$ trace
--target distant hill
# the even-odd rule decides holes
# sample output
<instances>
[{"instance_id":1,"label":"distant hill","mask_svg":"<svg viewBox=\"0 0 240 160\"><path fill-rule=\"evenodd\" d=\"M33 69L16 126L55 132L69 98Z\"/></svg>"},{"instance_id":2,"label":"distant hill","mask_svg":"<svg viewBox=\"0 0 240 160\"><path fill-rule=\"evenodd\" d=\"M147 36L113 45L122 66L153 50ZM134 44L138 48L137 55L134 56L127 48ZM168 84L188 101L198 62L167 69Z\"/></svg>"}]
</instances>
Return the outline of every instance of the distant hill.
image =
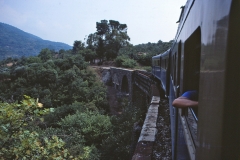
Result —
<instances>
[{"instance_id":1,"label":"distant hill","mask_svg":"<svg viewBox=\"0 0 240 160\"><path fill-rule=\"evenodd\" d=\"M30 34L10 25L3 23L0 22L0 59L4 59L10 57L20 57L25 56L25 57L38 55L41 50L45 48L54 49L52 50L58 51L61 49L67 50L72 49L72 46L70 46L64 43L48 41L49 40L44 40L34 35Z\"/></svg>"}]
</instances>

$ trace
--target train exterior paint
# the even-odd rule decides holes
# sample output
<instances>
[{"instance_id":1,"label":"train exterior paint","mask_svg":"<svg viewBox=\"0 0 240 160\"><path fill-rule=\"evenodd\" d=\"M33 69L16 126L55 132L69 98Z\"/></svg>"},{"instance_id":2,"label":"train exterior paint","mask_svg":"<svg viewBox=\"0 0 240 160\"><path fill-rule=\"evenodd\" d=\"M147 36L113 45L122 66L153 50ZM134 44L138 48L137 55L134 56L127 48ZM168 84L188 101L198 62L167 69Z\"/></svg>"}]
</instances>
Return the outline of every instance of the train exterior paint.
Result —
<instances>
[{"instance_id":1,"label":"train exterior paint","mask_svg":"<svg viewBox=\"0 0 240 160\"><path fill-rule=\"evenodd\" d=\"M167 73L166 75L167 70L165 69L167 69L169 56L170 49L168 50L162 54L161 53L161 58L160 56L160 55L159 55L152 57L152 71L153 75L155 75L157 79L161 80L161 84L160 84L164 91L166 92L167 89L165 88L166 84L166 77Z\"/></svg>"},{"instance_id":2,"label":"train exterior paint","mask_svg":"<svg viewBox=\"0 0 240 160\"><path fill-rule=\"evenodd\" d=\"M199 160L240 159L240 107L239 103L240 97L240 39L240 0L188 0L182 10L179 20L179 27L172 47L167 51L159 55L152 57L152 73L160 83L159 83L169 100L172 141L172 159L195 159ZM188 90L197 90L199 94L198 98L199 106L195 108L178 109L172 106L172 101Z\"/></svg>"}]
</instances>

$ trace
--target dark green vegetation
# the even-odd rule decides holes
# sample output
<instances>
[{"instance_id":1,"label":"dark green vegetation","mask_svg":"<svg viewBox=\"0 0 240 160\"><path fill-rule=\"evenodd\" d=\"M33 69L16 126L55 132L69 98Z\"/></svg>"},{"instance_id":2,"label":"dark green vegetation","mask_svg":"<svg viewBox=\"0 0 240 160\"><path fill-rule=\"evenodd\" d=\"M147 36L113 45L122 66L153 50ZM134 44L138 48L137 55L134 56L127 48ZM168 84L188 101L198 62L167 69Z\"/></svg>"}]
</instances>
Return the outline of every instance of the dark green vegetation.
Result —
<instances>
[{"instance_id":1,"label":"dark green vegetation","mask_svg":"<svg viewBox=\"0 0 240 160\"><path fill-rule=\"evenodd\" d=\"M151 55L155 55L169 47L170 43L161 42L144 44L133 46L128 42L129 38L127 34L127 26L116 21L108 21L104 20L97 24L97 32L89 35L86 44L80 41L75 41L72 50L62 50L56 51L46 48L41 50L38 56L34 56L17 58L10 58L0 61L0 147L0 157L4 159L68 159L93 160L98 159L109 160L116 159L120 160L127 159L131 159L131 155L133 151L136 138L132 138L132 128L134 123L143 120L145 111L142 107L147 108L143 98L134 97L141 100L138 104L130 104L123 98L118 99L122 110L122 115L111 115L107 98L106 88L99 80L95 72L89 65L97 60L99 65L107 60L114 60L117 65L132 68L139 64L149 67ZM137 91L135 95L142 95Z\"/></svg>"},{"instance_id":2,"label":"dark green vegetation","mask_svg":"<svg viewBox=\"0 0 240 160\"><path fill-rule=\"evenodd\" d=\"M48 49L43 49L37 57L31 57L19 59L13 63L12 67L8 67L2 63L1 68L0 98L2 102L1 105L0 120L1 125L0 132L0 144L2 148L0 151L0 156L6 159L23 158L31 159L44 158L68 157L72 156L78 159L125 159L130 157L131 133L132 124L139 119L137 115L138 111L133 106L129 106L126 102L122 101L123 114L118 116L110 116L105 87L97 78L95 72L89 67L89 63L85 62L82 56L73 52L63 51L57 54ZM21 104L25 94L33 98L26 97ZM43 108L40 107L43 103Z\"/></svg>"},{"instance_id":3,"label":"dark green vegetation","mask_svg":"<svg viewBox=\"0 0 240 160\"><path fill-rule=\"evenodd\" d=\"M117 66L122 66L128 68L134 68L136 65L136 61L139 65L144 66L151 66L151 60L152 56L158 55L158 54L162 53L171 47L172 43L172 41L168 42L162 42L160 39L157 43L153 43L141 44L133 46L134 45L129 45L126 47L120 49L118 56L115 61L116 61Z\"/></svg>"},{"instance_id":4,"label":"dark green vegetation","mask_svg":"<svg viewBox=\"0 0 240 160\"><path fill-rule=\"evenodd\" d=\"M9 57L15 57L19 58L23 56L36 56L42 49L47 48L58 51L58 50L63 49L67 50L72 48L68 45L63 43L44 40L38 37L31 34L25 32L17 28L10 25L6 24L0 22L0 60L5 59Z\"/></svg>"}]
</instances>

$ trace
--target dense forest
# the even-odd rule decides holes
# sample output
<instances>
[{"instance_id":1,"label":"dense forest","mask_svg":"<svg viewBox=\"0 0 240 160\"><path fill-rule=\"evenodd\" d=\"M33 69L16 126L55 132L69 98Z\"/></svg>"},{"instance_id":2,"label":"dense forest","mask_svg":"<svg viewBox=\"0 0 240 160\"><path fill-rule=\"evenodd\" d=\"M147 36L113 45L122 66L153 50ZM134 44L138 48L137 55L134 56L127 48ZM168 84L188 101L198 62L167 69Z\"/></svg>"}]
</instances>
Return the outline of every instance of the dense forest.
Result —
<instances>
[{"instance_id":1,"label":"dense forest","mask_svg":"<svg viewBox=\"0 0 240 160\"><path fill-rule=\"evenodd\" d=\"M0 60L5 59L9 57L15 58L20 58L23 56L27 57L30 56L34 56L38 55L41 50L45 48L47 48L58 51L61 49L65 49L66 50L73 48L72 47L66 44L58 42L54 42L46 40L44 40L38 37L31 34L25 32L17 28L7 24L3 23L0 22Z\"/></svg>"},{"instance_id":2,"label":"dense forest","mask_svg":"<svg viewBox=\"0 0 240 160\"><path fill-rule=\"evenodd\" d=\"M129 68L142 67L150 67L151 63L151 57L169 48L172 42L163 42L142 44L134 46L129 43L130 38L127 34L127 25L111 20L103 20L96 23L97 31L89 35L86 42L79 41L75 41L72 49L68 50L62 49L58 51L46 48L41 50L39 54L35 56L16 58L8 58L0 61L0 121L1 125L0 130L0 156L4 159L71 159L90 160L101 159L108 160L117 159L121 160L126 159L131 159L133 148L132 128L134 123L139 122L143 120L143 115L140 106L145 104L139 101L137 105L129 102L123 98L117 99L121 105L122 114L116 115L112 115L109 111L108 97L106 88L99 78L95 71L90 65L101 65L108 61L113 61L115 65Z\"/></svg>"}]
</instances>

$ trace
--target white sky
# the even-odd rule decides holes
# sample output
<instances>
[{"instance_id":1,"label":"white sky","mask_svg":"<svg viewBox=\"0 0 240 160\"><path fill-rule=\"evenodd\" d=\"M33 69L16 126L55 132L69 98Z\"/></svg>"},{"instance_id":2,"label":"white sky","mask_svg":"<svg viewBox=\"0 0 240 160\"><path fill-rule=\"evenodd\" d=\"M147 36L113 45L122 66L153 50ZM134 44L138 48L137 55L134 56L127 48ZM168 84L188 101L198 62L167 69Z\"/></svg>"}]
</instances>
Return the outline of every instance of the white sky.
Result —
<instances>
[{"instance_id":1,"label":"white sky","mask_svg":"<svg viewBox=\"0 0 240 160\"><path fill-rule=\"evenodd\" d=\"M109 20L116 20L123 24L127 24L128 28L128 34L131 39L130 43L134 45L151 42L155 43L160 40L167 42L173 39L176 33L178 24L176 23L180 15L181 10L180 7L184 5L187 0L0 0L0 21L16 27L24 31L35 35L46 40L54 41L66 43L72 46L75 40L80 40L84 41L84 38L90 34L96 32L96 22L99 22L104 19Z\"/></svg>"}]
</instances>

